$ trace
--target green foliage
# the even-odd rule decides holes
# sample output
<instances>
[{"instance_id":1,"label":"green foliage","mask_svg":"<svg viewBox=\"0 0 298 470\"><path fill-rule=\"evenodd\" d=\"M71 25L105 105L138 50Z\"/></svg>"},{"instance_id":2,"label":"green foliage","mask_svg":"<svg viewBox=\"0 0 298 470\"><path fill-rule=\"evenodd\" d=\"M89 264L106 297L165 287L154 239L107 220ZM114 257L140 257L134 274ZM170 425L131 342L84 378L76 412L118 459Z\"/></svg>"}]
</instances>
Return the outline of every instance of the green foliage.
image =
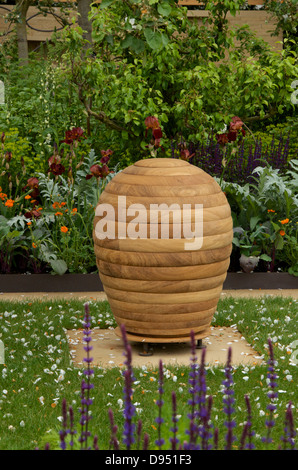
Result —
<instances>
[{"instance_id":1,"label":"green foliage","mask_svg":"<svg viewBox=\"0 0 298 470\"><path fill-rule=\"evenodd\" d=\"M63 45L62 64L60 71L64 69L68 77L71 93L78 96L91 120L91 128L98 120L103 137L111 142L121 162L121 156L129 154L131 162L145 156L148 143L145 134L144 119L148 116L157 116L163 131L162 146L166 153L169 148L169 139L182 137L189 141L203 141L211 130L217 132L237 114L246 124L255 123L279 115L282 120L286 113L296 113L290 98L293 91L291 84L297 76L297 66L295 56L287 51L274 52L247 28L228 29L226 19L227 12L235 14L244 2L205 2L210 12L209 24L199 25L187 18L187 11L172 1L155 1L141 0L137 2L128 0L124 2L113 0L93 6L90 16L93 26L93 45L83 57L81 53L84 42L81 28L73 28L63 32L56 46Z\"/></svg>"},{"instance_id":2,"label":"green foliage","mask_svg":"<svg viewBox=\"0 0 298 470\"><path fill-rule=\"evenodd\" d=\"M99 196L105 185L115 173L110 172L102 178L89 177L91 168L100 163L94 151L90 151L89 155L83 159L76 155L75 149L69 149L67 160L69 166L72 162L73 172L68 169L67 176L60 174L54 175L50 172L45 173L35 173L35 176L27 179L28 175L25 170L23 177L23 184L17 184L11 180L11 192L13 199L0 190L0 245L1 249L0 266L0 272L19 272L24 269L35 272L41 272L48 270L60 275L69 272L85 273L96 270L96 266L92 236L94 213ZM10 179L10 173L4 171L4 175ZM24 191L25 182L27 187ZM34 183L32 188L32 178Z\"/></svg>"},{"instance_id":3,"label":"green foliage","mask_svg":"<svg viewBox=\"0 0 298 470\"><path fill-rule=\"evenodd\" d=\"M272 271L278 267L287 270L292 274L298 275L298 190L297 180L298 160L290 161L291 169L284 175L268 166L263 168L259 167L254 170L255 177L254 182L241 186L236 183L228 183L222 182L222 188L226 192L228 200L231 205L234 224L234 236L233 243L245 256L257 256L265 262L267 269Z\"/></svg>"},{"instance_id":4,"label":"green foliage","mask_svg":"<svg viewBox=\"0 0 298 470\"><path fill-rule=\"evenodd\" d=\"M286 38L297 37L297 26L298 16L297 1L295 0L275 1L277 0L264 0L264 6L266 10L270 12L276 21L276 30L272 33L278 34L281 30Z\"/></svg>"},{"instance_id":5,"label":"green foliage","mask_svg":"<svg viewBox=\"0 0 298 470\"><path fill-rule=\"evenodd\" d=\"M87 120L82 112L82 107L76 95L71 94L65 78L58 65L39 56L38 60L32 59L29 66L22 73L13 61L7 61L6 67L0 70L0 78L5 84L5 102L0 118L0 131L6 133L8 142L15 142L19 147L12 148L15 158L21 151L28 170L43 171L47 166L47 161L53 152L53 143L59 144L64 135L66 130L72 127L85 126Z\"/></svg>"}]
</instances>

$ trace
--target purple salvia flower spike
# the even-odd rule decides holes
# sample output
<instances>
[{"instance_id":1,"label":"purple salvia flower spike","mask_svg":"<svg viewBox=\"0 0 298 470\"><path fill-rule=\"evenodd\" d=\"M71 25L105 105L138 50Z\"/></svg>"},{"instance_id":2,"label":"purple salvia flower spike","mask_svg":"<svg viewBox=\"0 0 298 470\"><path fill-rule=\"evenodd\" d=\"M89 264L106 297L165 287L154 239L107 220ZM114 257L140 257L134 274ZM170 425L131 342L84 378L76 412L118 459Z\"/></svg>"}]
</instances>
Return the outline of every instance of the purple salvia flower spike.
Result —
<instances>
[{"instance_id":1,"label":"purple salvia flower spike","mask_svg":"<svg viewBox=\"0 0 298 470\"><path fill-rule=\"evenodd\" d=\"M125 422L124 420L123 437L123 442L126 446L127 450L130 450L132 445L135 441L134 434L135 426L132 420L135 413L135 408L132 402L132 386L134 379L132 367L132 354L131 347L127 340L125 326L121 324L121 329L125 350L126 359L125 364L126 364L126 368L123 373L124 379L124 388L123 392L124 396L124 411L123 411Z\"/></svg>"},{"instance_id":2,"label":"purple salvia flower spike","mask_svg":"<svg viewBox=\"0 0 298 470\"><path fill-rule=\"evenodd\" d=\"M158 407L158 416L155 420L158 426L158 438L155 442L155 444L159 447L160 451L165 441L164 440L161 436L161 426L164 421L162 417L162 411L163 401L162 396L164 392L163 387L163 364L161 360L159 362L159 387L158 389L159 393L159 397L156 403Z\"/></svg>"},{"instance_id":3,"label":"purple salvia flower spike","mask_svg":"<svg viewBox=\"0 0 298 470\"><path fill-rule=\"evenodd\" d=\"M268 339L269 352L268 367L267 377L269 381L269 391L267 395L269 399L269 404L267 405L267 409L269 412L269 419L266 419L265 423L267 430L267 435L261 439L266 445L272 443L271 432L275 424L274 417L274 413L276 410L276 406L274 402L278 395L278 394L275 390L277 386L276 380L277 376L275 373L275 362L274 358L273 347L271 339Z\"/></svg>"},{"instance_id":4,"label":"purple salvia flower spike","mask_svg":"<svg viewBox=\"0 0 298 470\"><path fill-rule=\"evenodd\" d=\"M226 415L225 425L227 429L226 437L225 435L226 443L225 450L231 450L232 444L237 438L233 435L233 429L236 425L235 421L232 417L234 410L233 406L235 402L234 396L232 372L231 357L232 352L230 347L228 351L228 356L227 363L225 369L225 375L226 379L223 381L224 389L224 395L223 402L224 406L223 410Z\"/></svg>"}]
</instances>

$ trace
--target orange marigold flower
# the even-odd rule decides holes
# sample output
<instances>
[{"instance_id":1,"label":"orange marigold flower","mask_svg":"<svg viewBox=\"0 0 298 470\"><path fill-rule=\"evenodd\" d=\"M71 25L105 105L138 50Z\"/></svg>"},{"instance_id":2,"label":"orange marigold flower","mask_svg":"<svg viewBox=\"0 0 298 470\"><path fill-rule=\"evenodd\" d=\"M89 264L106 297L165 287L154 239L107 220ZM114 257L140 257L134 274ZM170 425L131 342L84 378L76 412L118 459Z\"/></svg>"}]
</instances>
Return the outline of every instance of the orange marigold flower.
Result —
<instances>
[{"instance_id":1,"label":"orange marigold flower","mask_svg":"<svg viewBox=\"0 0 298 470\"><path fill-rule=\"evenodd\" d=\"M279 232L281 236L284 236L285 235L285 231L284 230L280 230Z\"/></svg>"},{"instance_id":2,"label":"orange marigold flower","mask_svg":"<svg viewBox=\"0 0 298 470\"><path fill-rule=\"evenodd\" d=\"M66 226L62 226L60 230L61 230L62 233L67 233L68 232L68 228Z\"/></svg>"},{"instance_id":3,"label":"orange marigold flower","mask_svg":"<svg viewBox=\"0 0 298 470\"><path fill-rule=\"evenodd\" d=\"M282 225L283 224L287 224L289 221L289 219L288 218L285 219L280 221Z\"/></svg>"},{"instance_id":4,"label":"orange marigold flower","mask_svg":"<svg viewBox=\"0 0 298 470\"><path fill-rule=\"evenodd\" d=\"M267 212L270 213L270 212L275 213L275 210L271 209L268 209Z\"/></svg>"},{"instance_id":5,"label":"orange marigold flower","mask_svg":"<svg viewBox=\"0 0 298 470\"><path fill-rule=\"evenodd\" d=\"M62 216L63 214L61 212L57 212L56 211L55 216Z\"/></svg>"},{"instance_id":6,"label":"orange marigold flower","mask_svg":"<svg viewBox=\"0 0 298 470\"><path fill-rule=\"evenodd\" d=\"M61 202L59 206L60 207L62 207L66 205L66 202Z\"/></svg>"},{"instance_id":7,"label":"orange marigold flower","mask_svg":"<svg viewBox=\"0 0 298 470\"><path fill-rule=\"evenodd\" d=\"M31 199L31 196L30 195L26 195L25 198L26 199Z\"/></svg>"},{"instance_id":8,"label":"orange marigold flower","mask_svg":"<svg viewBox=\"0 0 298 470\"><path fill-rule=\"evenodd\" d=\"M15 201L11 199L7 199L6 203L5 201L5 206L9 207L13 207Z\"/></svg>"},{"instance_id":9,"label":"orange marigold flower","mask_svg":"<svg viewBox=\"0 0 298 470\"><path fill-rule=\"evenodd\" d=\"M77 208L73 208L72 210L72 214L78 213L77 212Z\"/></svg>"},{"instance_id":10,"label":"orange marigold flower","mask_svg":"<svg viewBox=\"0 0 298 470\"><path fill-rule=\"evenodd\" d=\"M30 226L32 223L33 222L27 222L27 226Z\"/></svg>"},{"instance_id":11,"label":"orange marigold flower","mask_svg":"<svg viewBox=\"0 0 298 470\"><path fill-rule=\"evenodd\" d=\"M37 248L37 246L33 241L32 246L33 248Z\"/></svg>"},{"instance_id":12,"label":"orange marigold flower","mask_svg":"<svg viewBox=\"0 0 298 470\"><path fill-rule=\"evenodd\" d=\"M3 193L0 193L0 197L3 201L6 197L7 199L7 194Z\"/></svg>"}]
</instances>

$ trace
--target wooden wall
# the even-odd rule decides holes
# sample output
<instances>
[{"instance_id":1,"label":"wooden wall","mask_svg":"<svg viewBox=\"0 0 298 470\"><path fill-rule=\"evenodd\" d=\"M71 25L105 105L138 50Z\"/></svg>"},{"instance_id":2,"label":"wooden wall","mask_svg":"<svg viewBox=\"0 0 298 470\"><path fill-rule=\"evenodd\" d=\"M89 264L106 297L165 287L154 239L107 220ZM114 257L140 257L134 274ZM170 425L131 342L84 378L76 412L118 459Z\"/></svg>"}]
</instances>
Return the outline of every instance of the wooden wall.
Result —
<instances>
[{"instance_id":1,"label":"wooden wall","mask_svg":"<svg viewBox=\"0 0 298 470\"><path fill-rule=\"evenodd\" d=\"M268 13L263 10L242 10L234 17L229 14L228 19L232 25L241 25L248 24L258 35L266 40L272 47L280 50L283 46L277 42L282 40L282 34L279 36L271 36L271 31L275 30L274 23ZM55 17L50 14L46 16L41 15L36 7L30 7L28 13L28 26L27 30L29 45L45 41L51 37L52 32L55 28L59 29L61 26ZM4 4L0 5L0 33L6 33L10 35L14 27L4 19L10 9L14 6ZM204 10L193 10L189 9L188 14L189 18L193 18L200 22L203 18L207 16L208 12ZM201 3L196 0L180 0L180 4L186 6L196 6ZM255 5L261 5L263 0L249 0L248 4ZM69 19L76 16L76 11L70 8ZM58 7L52 10L58 15L61 13ZM3 36L0 40L4 41L6 36Z\"/></svg>"}]
</instances>

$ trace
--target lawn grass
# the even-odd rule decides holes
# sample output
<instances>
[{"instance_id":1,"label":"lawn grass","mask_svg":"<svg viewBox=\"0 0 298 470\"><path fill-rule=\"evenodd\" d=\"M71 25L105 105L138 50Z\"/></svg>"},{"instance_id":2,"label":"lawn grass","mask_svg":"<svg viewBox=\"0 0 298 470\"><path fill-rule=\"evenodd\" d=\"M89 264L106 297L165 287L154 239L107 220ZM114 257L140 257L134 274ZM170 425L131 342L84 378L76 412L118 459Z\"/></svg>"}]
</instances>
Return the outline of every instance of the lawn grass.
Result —
<instances>
[{"instance_id":1,"label":"lawn grass","mask_svg":"<svg viewBox=\"0 0 298 470\"><path fill-rule=\"evenodd\" d=\"M57 442L57 434L61 427L61 408L63 397L74 409L77 424L79 420L80 390L83 369L74 367L70 358L66 329L81 328L84 315L84 302L76 300L68 301L0 301L0 324L5 353L4 364L0 364L0 450L27 450L43 447L48 440L53 448ZM272 431L273 443L269 448L276 449L281 443L280 438L283 433L286 406L291 400L297 429L298 383L298 368L292 343L297 340L298 312L298 302L292 298L268 297L248 299L228 297L220 300L212 325L224 326L237 325L238 329L259 354L264 356L264 364L241 365L233 367L233 377L236 402L234 417L237 424L235 432L237 438L233 448L238 449L241 434L246 418L245 394L249 395L252 408L254 439L257 448L266 448L260 440L266 433L265 423L268 401L267 367L268 351L268 337L273 341L278 388L277 408L275 413L276 423ZM94 402L91 408L93 418L90 423L91 435L98 435L100 449L109 449L109 429L108 408L113 409L118 430L118 437L121 443L123 419L123 376L117 367L107 370L97 367L94 370L92 396ZM189 367L165 366L164 375L164 396L162 433L166 442L165 449L169 449L169 443L172 412L171 394L174 390L177 395L177 413L179 417L179 429L178 436L181 442L187 439L185 432L189 424ZM135 420L142 419L143 429L150 437L150 448L156 448L154 442L157 437L157 426L155 422L158 412L155 402L158 398L158 369L134 368L135 377L133 399L137 412ZM224 370L222 366L213 366L206 364L207 395L213 395L212 422L219 430L219 447L223 449L226 430L224 424L222 383L224 379ZM107 302L89 301L92 326L107 328L116 326Z\"/></svg>"}]
</instances>

